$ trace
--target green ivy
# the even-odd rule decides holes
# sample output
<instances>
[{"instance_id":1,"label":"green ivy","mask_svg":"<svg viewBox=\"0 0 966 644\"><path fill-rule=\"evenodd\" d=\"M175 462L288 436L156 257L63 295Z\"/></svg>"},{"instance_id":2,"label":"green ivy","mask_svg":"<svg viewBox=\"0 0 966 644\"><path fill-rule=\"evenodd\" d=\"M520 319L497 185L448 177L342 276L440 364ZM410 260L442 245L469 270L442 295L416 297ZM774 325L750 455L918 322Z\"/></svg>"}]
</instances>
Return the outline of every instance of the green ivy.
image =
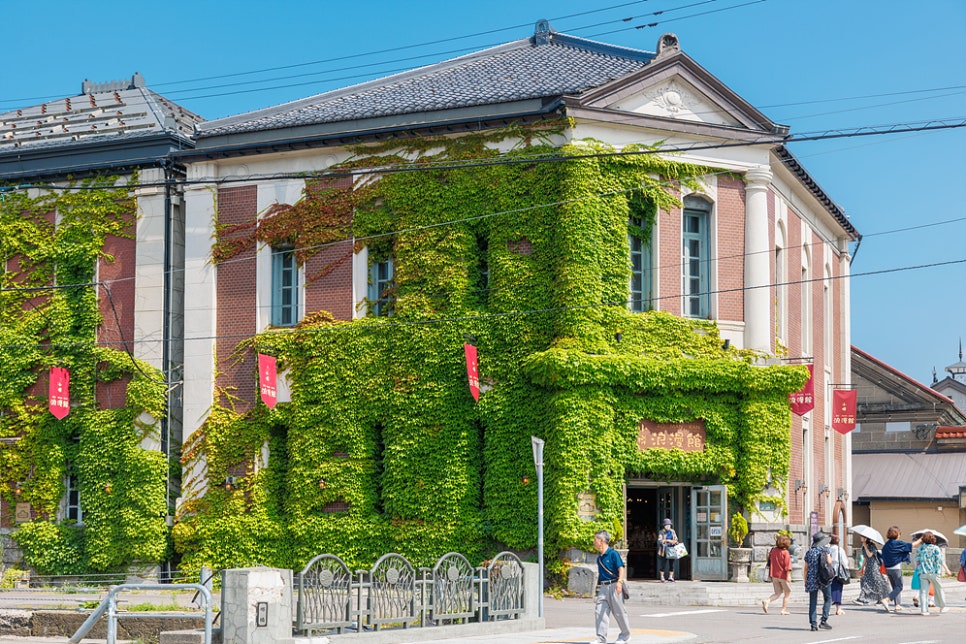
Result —
<instances>
[{"instance_id":1,"label":"green ivy","mask_svg":"<svg viewBox=\"0 0 966 644\"><path fill-rule=\"evenodd\" d=\"M276 355L291 384L291 402L242 414L216 406L186 452L185 466L199 475L194 489L209 488L188 500L174 533L186 567L263 563L297 568L322 551L339 554L352 566L371 565L379 555L396 550L421 566L454 549L478 561L505 547L524 550L536 547L536 486L530 436L544 438L548 552L590 545L594 530L622 520L622 485L628 476L727 484L738 507L753 503L773 479L781 485L788 472L790 417L786 394L803 386L808 373L801 367L759 367L752 352L723 348L715 324L656 312L635 315L626 309L629 269L628 220L638 218L644 231L678 202L679 187L699 188L696 178L713 171L648 154L615 156L611 147L590 139L558 147L548 142L572 126L568 121L454 138L429 138L357 149L345 169L370 168L404 160L423 171L388 173L337 202L353 209L352 232L380 257L392 256L395 262L394 317L337 322L325 313L311 315L295 329L266 331L240 347ZM637 448L638 423L645 418L660 422L706 421L708 447L702 452ZM295 213L321 213L343 226L344 215L308 203L327 196L309 185L300 204L274 209L236 245L291 240ZM469 394L462 348L465 333L475 336L485 392L477 404ZM576 513L579 493L594 492L600 512L597 522L581 520ZM248 472L239 488L226 491L218 483L241 468ZM494 144L505 139L522 142L501 160ZM271 455L266 466L254 468L266 441ZM217 259L229 259L233 249L217 242ZM557 158L535 166L532 158Z\"/></svg>"},{"instance_id":2,"label":"green ivy","mask_svg":"<svg viewBox=\"0 0 966 644\"><path fill-rule=\"evenodd\" d=\"M74 574L122 569L132 562L156 562L166 557L167 539L165 488L166 463L162 454L140 448L141 440L156 435L165 409L166 391L160 372L120 350L97 345L97 331L102 322L94 280L98 260L113 261L103 250L109 236L131 237L136 219L136 200L129 194L137 176L127 185L118 185L117 177L91 178L72 189L30 196L26 191L10 191L0 203L0 259L6 264L0 296L0 361L4 366L4 377L0 383L0 437L9 439L0 446L0 468L7 473L0 487L6 503L29 502L36 519L19 526L13 535L24 554L24 562L42 574ZM67 417L60 421L47 412L46 373L51 366L69 367L73 405ZM69 472L76 476L83 512L83 526L55 523ZM117 409L99 409L92 398L95 385L127 378L127 405Z\"/></svg>"}]
</instances>

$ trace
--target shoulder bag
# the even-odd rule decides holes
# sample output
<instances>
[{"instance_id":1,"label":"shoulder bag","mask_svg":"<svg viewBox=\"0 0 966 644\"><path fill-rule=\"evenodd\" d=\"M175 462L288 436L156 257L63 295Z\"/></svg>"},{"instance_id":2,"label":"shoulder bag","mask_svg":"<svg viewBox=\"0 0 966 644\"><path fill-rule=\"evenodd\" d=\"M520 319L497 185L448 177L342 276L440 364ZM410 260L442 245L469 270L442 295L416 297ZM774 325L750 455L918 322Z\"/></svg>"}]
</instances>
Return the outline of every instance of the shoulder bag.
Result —
<instances>
[{"instance_id":1,"label":"shoulder bag","mask_svg":"<svg viewBox=\"0 0 966 644\"><path fill-rule=\"evenodd\" d=\"M622 589L621 593L622 599L626 600L629 599L629 592L627 586L626 579L621 584ZM600 562L601 555L598 555L597 559L600 566L610 574L620 580L619 575L615 575L607 566Z\"/></svg>"}]
</instances>

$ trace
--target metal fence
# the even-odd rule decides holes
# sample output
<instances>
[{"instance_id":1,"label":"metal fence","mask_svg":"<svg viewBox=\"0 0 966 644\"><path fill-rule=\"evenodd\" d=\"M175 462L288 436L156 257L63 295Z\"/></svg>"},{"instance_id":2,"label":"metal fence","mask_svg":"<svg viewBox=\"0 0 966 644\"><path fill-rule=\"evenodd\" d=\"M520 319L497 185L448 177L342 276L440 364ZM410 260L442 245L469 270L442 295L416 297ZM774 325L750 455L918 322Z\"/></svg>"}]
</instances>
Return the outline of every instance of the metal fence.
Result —
<instances>
[{"instance_id":1,"label":"metal fence","mask_svg":"<svg viewBox=\"0 0 966 644\"><path fill-rule=\"evenodd\" d=\"M384 555L368 570L351 571L339 557L327 553L313 558L297 576L296 632L309 635L318 632L337 632L417 627L456 623L479 622L521 618L524 613L524 575L521 560L513 553L501 552L485 566L473 567L462 554L452 552L442 556L432 568L414 568L403 556L393 553Z\"/></svg>"}]
</instances>

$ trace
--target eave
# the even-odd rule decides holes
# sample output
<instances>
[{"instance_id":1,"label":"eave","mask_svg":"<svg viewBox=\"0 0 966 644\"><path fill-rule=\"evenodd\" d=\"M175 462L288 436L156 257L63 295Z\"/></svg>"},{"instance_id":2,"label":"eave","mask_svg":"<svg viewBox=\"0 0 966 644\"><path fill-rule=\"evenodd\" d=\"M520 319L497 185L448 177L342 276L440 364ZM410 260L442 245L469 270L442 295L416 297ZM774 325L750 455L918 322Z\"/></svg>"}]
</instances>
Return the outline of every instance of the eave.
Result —
<instances>
[{"instance_id":1,"label":"eave","mask_svg":"<svg viewBox=\"0 0 966 644\"><path fill-rule=\"evenodd\" d=\"M558 96L510 103L381 117L377 118L216 136L198 139L196 148L176 153L176 158L186 160L216 159L391 140L472 132L518 124L536 123L545 120L562 106Z\"/></svg>"}]
</instances>

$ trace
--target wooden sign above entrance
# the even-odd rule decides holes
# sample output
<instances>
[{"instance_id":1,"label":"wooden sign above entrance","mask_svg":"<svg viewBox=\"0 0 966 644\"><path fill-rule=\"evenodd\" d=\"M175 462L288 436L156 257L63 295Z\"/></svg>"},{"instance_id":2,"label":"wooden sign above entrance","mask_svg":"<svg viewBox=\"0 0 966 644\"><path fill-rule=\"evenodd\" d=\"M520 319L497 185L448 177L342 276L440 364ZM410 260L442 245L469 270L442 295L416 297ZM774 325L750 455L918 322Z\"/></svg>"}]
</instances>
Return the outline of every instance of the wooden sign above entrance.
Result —
<instances>
[{"instance_id":1,"label":"wooden sign above entrance","mask_svg":"<svg viewBox=\"0 0 966 644\"><path fill-rule=\"evenodd\" d=\"M639 423L638 446L641 451L652 448L663 448L667 449L676 448L685 451L704 451L706 440L706 431L704 419L700 419L689 423L658 423L647 420L643 420Z\"/></svg>"}]
</instances>

